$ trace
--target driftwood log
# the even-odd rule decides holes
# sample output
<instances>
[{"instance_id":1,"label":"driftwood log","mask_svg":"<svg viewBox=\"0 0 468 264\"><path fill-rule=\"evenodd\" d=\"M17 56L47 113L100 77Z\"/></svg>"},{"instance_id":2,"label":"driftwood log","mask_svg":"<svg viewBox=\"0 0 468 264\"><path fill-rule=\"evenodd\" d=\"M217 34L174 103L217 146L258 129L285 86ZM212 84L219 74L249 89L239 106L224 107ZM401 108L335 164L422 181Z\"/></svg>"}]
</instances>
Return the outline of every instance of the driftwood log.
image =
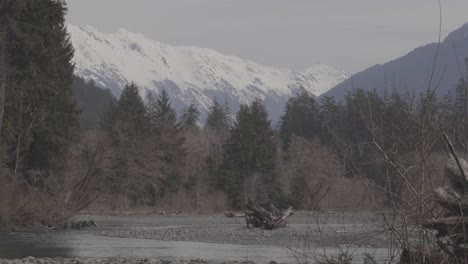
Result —
<instances>
[{"instance_id":1,"label":"driftwood log","mask_svg":"<svg viewBox=\"0 0 468 264\"><path fill-rule=\"evenodd\" d=\"M278 227L284 227L286 224L286 219L294 214L292 206L285 210L281 210L279 209L271 203L263 205L259 205L253 198L249 198L246 207L245 214L246 224L248 228L252 227L259 228L263 228L267 230L271 230Z\"/></svg>"},{"instance_id":2,"label":"driftwood log","mask_svg":"<svg viewBox=\"0 0 468 264\"><path fill-rule=\"evenodd\" d=\"M244 214L240 214L233 212L231 212L227 211L229 212L224 212L225 217L232 218L239 218L244 217Z\"/></svg>"},{"instance_id":3,"label":"driftwood log","mask_svg":"<svg viewBox=\"0 0 468 264\"><path fill-rule=\"evenodd\" d=\"M438 231L436 236L439 240L439 243L442 248L449 256L458 260L465 260L467 256L468 238L468 163L459 157L454 148L448 136L444 135L450 155L446 165L445 172L448 179L448 185L435 189L435 201L449 212L445 217L429 220L424 223L423 227L429 229Z\"/></svg>"}]
</instances>

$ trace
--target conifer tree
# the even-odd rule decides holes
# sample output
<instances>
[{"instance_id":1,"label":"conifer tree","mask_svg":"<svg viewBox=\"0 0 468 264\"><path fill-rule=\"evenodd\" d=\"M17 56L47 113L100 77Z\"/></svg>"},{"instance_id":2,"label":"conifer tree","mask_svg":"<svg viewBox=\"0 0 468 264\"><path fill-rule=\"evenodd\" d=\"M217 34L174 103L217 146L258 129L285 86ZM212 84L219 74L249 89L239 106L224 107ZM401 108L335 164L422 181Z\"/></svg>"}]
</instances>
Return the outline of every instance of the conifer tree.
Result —
<instances>
[{"instance_id":1,"label":"conifer tree","mask_svg":"<svg viewBox=\"0 0 468 264\"><path fill-rule=\"evenodd\" d=\"M146 109L145 105L139 93L138 88L133 82L125 87L122 93L115 109L114 117L114 121L113 132L118 134L119 137L124 137L128 139L134 139L144 134L146 126L147 126Z\"/></svg>"},{"instance_id":2,"label":"conifer tree","mask_svg":"<svg viewBox=\"0 0 468 264\"><path fill-rule=\"evenodd\" d=\"M162 90L156 99L152 94L147 94L147 115L149 119L151 130L155 133L162 133L170 131L177 133L181 130L181 123L177 119L176 111L172 107L169 96L166 90Z\"/></svg>"},{"instance_id":3,"label":"conifer tree","mask_svg":"<svg viewBox=\"0 0 468 264\"><path fill-rule=\"evenodd\" d=\"M22 155L15 155L10 164L16 169L20 158L22 171L35 171L36 176L27 179L38 179L39 183L53 171L62 169L67 157L68 145L77 130L78 122L78 113L72 88L73 66L71 62L73 55L73 51L65 25L66 6L62 1L44 0L46 1L13 1L16 8L15 16L9 17L9 25L6 44L8 57L6 61L8 66L7 76L5 114L2 127L7 130L2 137L4 143L12 148L12 151Z\"/></svg>"},{"instance_id":4,"label":"conifer tree","mask_svg":"<svg viewBox=\"0 0 468 264\"><path fill-rule=\"evenodd\" d=\"M216 98L214 98L212 104L209 109L206 121L205 127L220 131L226 131L229 129L230 123L230 119L229 115L230 115L227 105L222 105L218 102Z\"/></svg>"},{"instance_id":5,"label":"conifer tree","mask_svg":"<svg viewBox=\"0 0 468 264\"><path fill-rule=\"evenodd\" d=\"M305 89L301 89L300 93L288 100L285 110L285 112L281 119L280 134L281 138L287 147L292 135L303 137L310 140L312 138L320 135L321 123L318 106L314 98L310 95L309 95Z\"/></svg>"},{"instance_id":6,"label":"conifer tree","mask_svg":"<svg viewBox=\"0 0 468 264\"><path fill-rule=\"evenodd\" d=\"M7 80L9 76L9 72L12 68L15 69L15 65L13 65L11 55L9 55L13 49L14 45L17 45L22 31L18 27L18 23L25 4L24 0L4 0L0 2L0 75L0 141L1 143L2 129L4 116L7 84Z\"/></svg>"},{"instance_id":7,"label":"conifer tree","mask_svg":"<svg viewBox=\"0 0 468 264\"><path fill-rule=\"evenodd\" d=\"M343 123L341 119L343 115L344 108L342 104L336 101L333 97L326 96L321 99L319 108L321 123L321 132L320 137L322 141L327 145L337 147L337 140L335 136L338 132L338 135L343 129Z\"/></svg>"},{"instance_id":8,"label":"conifer tree","mask_svg":"<svg viewBox=\"0 0 468 264\"><path fill-rule=\"evenodd\" d=\"M162 90L156 102L156 114L157 122L160 124L157 124L161 126L174 127L178 127L179 125L177 122L177 116L175 111L172 107L169 96L166 90Z\"/></svg>"},{"instance_id":9,"label":"conifer tree","mask_svg":"<svg viewBox=\"0 0 468 264\"><path fill-rule=\"evenodd\" d=\"M275 166L276 146L274 138L274 133L271 127L271 122L268 118L268 114L261 100L256 99L251 105L241 105L229 138L224 148L225 156L221 181L224 189L228 194L231 204L235 208L239 208L242 204L244 197L252 191L253 178L256 173L262 176L271 197L275 186L275 175L274 170Z\"/></svg>"},{"instance_id":10,"label":"conifer tree","mask_svg":"<svg viewBox=\"0 0 468 264\"><path fill-rule=\"evenodd\" d=\"M164 90L162 90L158 97L154 99L149 98L148 102L148 113L151 130L151 140L155 142L155 147L157 150L161 164L159 173L166 179L166 186L169 191L175 191L179 186L181 175L180 175L185 154L185 150L183 149L184 137L182 133L182 124L177 119L176 112L173 108L168 93ZM164 195L165 189L161 189L159 195Z\"/></svg>"},{"instance_id":11,"label":"conifer tree","mask_svg":"<svg viewBox=\"0 0 468 264\"><path fill-rule=\"evenodd\" d=\"M99 127L105 131L110 132L114 123L115 114L117 105L117 102L113 101L111 101L107 106L106 108L99 118Z\"/></svg>"},{"instance_id":12,"label":"conifer tree","mask_svg":"<svg viewBox=\"0 0 468 264\"><path fill-rule=\"evenodd\" d=\"M149 133L148 130L149 125L146 107L143 100L140 95L138 87L132 82L124 88L120 97L116 105L111 103L102 120L101 126L108 131L112 144L112 163L110 169L111 178L110 176L107 183L111 192L115 197L114 201L118 202L115 206L126 208L132 203L137 204L142 203L141 198L145 193L145 189L156 177L154 168L152 163L148 162L148 156L151 156L150 149L146 140Z\"/></svg>"},{"instance_id":13,"label":"conifer tree","mask_svg":"<svg viewBox=\"0 0 468 264\"><path fill-rule=\"evenodd\" d=\"M191 103L184 111L182 115L182 123L183 127L187 130L195 130L198 128L197 123L199 121L199 117L200 113L198 109L195 104Z\"/></svg>"},{"instance_id":14,"label":"conifer tree","mask_svg":"<svg viewBox=\"0 0 468 264\"><path fill-rule=\"evenodd\" d=\"M104 89L96 85L92 80L88 82L81 78L75 76L73 83L73 89L77 102L78 106L80 110L80 126L81 130L94 129L98 128L105 114L108 109L109 105L115 103L115 99L109 89Z\"/></svg>"}]
</instances>

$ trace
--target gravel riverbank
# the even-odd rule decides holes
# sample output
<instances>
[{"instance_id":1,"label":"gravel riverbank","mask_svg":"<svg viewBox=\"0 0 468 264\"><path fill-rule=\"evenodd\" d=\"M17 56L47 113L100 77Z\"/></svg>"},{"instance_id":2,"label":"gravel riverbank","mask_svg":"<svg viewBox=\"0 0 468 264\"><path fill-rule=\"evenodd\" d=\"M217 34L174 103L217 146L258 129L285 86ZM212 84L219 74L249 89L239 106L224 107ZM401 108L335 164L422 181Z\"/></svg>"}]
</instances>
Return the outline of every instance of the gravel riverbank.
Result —
<instances>
[{"instance_id":1,"label":"gravel riverbank","mask_svg":"<svg viewBox=\"0 0 468 264\"><path fill-rule=\"evenodd\" d=\"M255 264L252 262L247 261L243 262L231 261L222 262L202 260L198 259L188 260L175 260L143 258L105 258L101 259L93 258L74 258L70 259L64 258L39 258L30 257L22 259L4 260L0 259L0 264ZM276 264L276 262L271 262L272 264Z\"/></svg>"},{"instance_id":2,"label":"gravel riverbank","mask_svg":"<svg viewBox=\"0 0 468 264\"><path fill-rule=\"evenodd\" d=\"M385 245L385 237L380 232L382 228L381 222L372 214L329 214L315 215L308 213L298 213L289 219L289 223L287 227L269 231L245 227L244 218L227 218L221 215L199 216L165 216L140 218L129 226L115 223L119 227L99 232L100 235L111 237L146 239L168 241L186 241L222 244L263 245L295 247L300 247L307 244L328 247L343 245L379 247ZM98 222L107 220L96 218Z\"/></svg>"},{"instance_id":3,"label":"gravel riverbank","mask_svg":"<svg viewBox=\"0 0 468 264\"><path fill-rule=\"evenodd\" d=\"M382 231L382 222L376 215L368 213L323 213L319 214L299 212L289 219L289 224L285 227L269 231L253 228L247 229L244 218L227 218L223 214L201 215L190 214L182 215L133 215L117 216L81 215L76 217L76 221L96 220L97 227L74 230L64 230L53 232L22 232L0 233L0 258L13 260L0 260L0 264L19 264L23 263L46 264L64 263L77 264L119 263L192 264L211 264L224 263L228 264L249 263L244 261L252 261L258 264L267 264L273 261L280 263L297 263L298 258L320 257L324 254L335 255L341 251L350 249L356 259L362 259L366 253L374 255L377 260L385 261L388 254L385 235ZM24 258L32 255L36 258Z\"/></svg>"}]
</instances>

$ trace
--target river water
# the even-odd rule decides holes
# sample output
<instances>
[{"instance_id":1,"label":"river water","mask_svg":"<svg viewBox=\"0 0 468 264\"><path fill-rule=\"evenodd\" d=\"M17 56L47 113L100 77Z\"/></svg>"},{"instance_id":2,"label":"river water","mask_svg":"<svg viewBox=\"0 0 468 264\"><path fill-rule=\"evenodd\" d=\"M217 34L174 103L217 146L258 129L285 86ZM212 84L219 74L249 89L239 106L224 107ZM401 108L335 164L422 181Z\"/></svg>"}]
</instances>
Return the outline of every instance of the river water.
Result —
<instances>
[{"instance_id":1,"label":"river water","mask_svg":"<svg viewBox=\"0 0 468 264\"><path fill-rule=\"evenodd\" d=\"M24 258L30 256L41 258L53 258L57 257L68 258L96 258L119 257L142 257L176 259L199 259L226 261L237 261L248 260L260 263L267 263L273 260L277 262L292 263L304 262L305 258L304 252L298 249L267 245L255 245L225 244L177 241L166 241L143 239L109 237L99 235L102 230L111 230L115 228L119 228L123 225L147 226L151 225L149 221L143 217L130 218L122 217L106 217L104 221L97 221L104 224L96 230L91 229L83 230L75 230L52 232L34 232L0 233L0 259ZM386 249L360 247L352 250L354 260L361 262L365 252L373 254L379 262L385 261L387 253ZM160 228L165 226L173 228L171 225L184 218L178 218L165 221ZM337 248L326 248L325 252L330 255L339 253ZM317 249L320 254L324 249Z\"/></svg>"}]
</instances>

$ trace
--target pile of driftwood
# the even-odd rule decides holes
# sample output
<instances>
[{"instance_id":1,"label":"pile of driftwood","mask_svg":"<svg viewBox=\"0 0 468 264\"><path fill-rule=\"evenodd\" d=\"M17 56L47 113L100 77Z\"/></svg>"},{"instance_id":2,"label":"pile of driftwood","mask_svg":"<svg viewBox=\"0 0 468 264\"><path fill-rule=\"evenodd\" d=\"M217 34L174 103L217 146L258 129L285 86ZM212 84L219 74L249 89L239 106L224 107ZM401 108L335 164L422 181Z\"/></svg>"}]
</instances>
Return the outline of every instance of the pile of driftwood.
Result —
<instances>
[{"instance_id":1,"label":"pile of driftwood","mask_svg":"<svg viewBox=\"0 0 468 264\"><path fill-rule=\"evenodd\" d=\"M439 245L448 256L452 259L463 262L468 259L468 253L467 249L468 245L468 163L463 159L458 156L453 146L448 137L444 134L445 139L450 152L450 157L446 165L445 173L448 179L448 185L435 189L435 201L449 212L446 216L442 218L432 219L426 222L423 226L428 229L437 230L437 236Z\"/></svg>"},{"instance_id":2,"label":"pile of driftwood","mask_svg":"<svg viewBox=\"0 0 468 264\"><path fill-rule=\"evenodd\" d=\"M294 211L292 207L287 208L289 209L283 210L279 209L271 203L260 205L253 199L249 198L247 203L245 207L245 216L247 227L263 228L267 230L271 230L277 227L284 227L286 224L286 219L294 214Z\"/></svg>"}]
</instances>

